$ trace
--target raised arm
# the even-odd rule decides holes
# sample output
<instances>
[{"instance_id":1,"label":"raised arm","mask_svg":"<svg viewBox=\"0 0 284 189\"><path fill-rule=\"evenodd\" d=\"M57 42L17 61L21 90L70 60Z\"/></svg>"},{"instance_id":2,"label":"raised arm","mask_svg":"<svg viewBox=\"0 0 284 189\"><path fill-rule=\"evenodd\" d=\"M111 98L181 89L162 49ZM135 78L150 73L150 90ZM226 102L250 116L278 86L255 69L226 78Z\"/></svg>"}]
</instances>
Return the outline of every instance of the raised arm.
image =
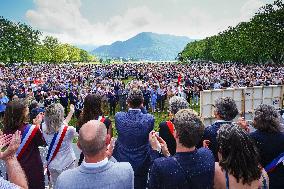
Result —
<instances>
[{"instance_id":1,"label":"raised arm","mask_svg":"<svg viewBox=\"0 0 284 189\"><path fill-rule=\"evenodd\" d=\"M64 121L65 124L66 122L67 126L69 122L70 122L75 111L75 108L73 104L70 105L70 110L67 116Z\"/></svg>"}]
</instances>

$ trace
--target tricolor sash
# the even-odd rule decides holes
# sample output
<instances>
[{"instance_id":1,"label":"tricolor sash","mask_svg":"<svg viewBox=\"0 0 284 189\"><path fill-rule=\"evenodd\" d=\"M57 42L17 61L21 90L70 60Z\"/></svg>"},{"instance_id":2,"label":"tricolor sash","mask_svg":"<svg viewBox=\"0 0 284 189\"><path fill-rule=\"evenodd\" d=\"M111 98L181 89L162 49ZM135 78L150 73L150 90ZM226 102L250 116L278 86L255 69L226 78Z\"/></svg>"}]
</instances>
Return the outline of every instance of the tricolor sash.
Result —
<instances>
[{"instance_id":1,"label":"tricolor sash","mask_svg":"<svg viewBox=\"0 0 284 189\"><path fill-rule=\"evenodd\" d=\"M21 142L21 143L16 153L17 159L20 159L32 140L39 129L39 126L35 126L35 125L28 124L24 131L22 135Z\"/></svg>"},{"instance_id":2,"label":"tricolor sash","mask_svg":"<svg viewBox=\"0 0 284 189\"><path fill-rule=\"evenodd\" d=\"M68 126L64 126L60 131L55 133L53 137L52 141L48 149L47 158L46 156L47 166L48 166L55 157L57 154L60 148L64 138L68 129Z\"/></svg>"},{"instance_id":3,"label":"tricolor sash","mask_svg":"<svg viewBox=\"0 0 284 189\"><path fill-rule=\"evenodd\" d=\"M103 116L99 116L98 121L102 122L103 124L106 118Z\"/></svg>"},{"instance_id":4,"label":"tricolor sash","mask_svg":"<svg viewBox=\"0 0 284 189\"><path fill-rule=\"evenodd\" d=\"M284 164L284 152L282 153L277 157L270 163L265 167L266 172L270 172L274 170L281 162Z\"/></svg>"},{"instance_id":5,"label":"tricolor sash","mask_svg":"<svg viewBox=\"0 0 284 189\"><path fill-rule=\"evenodd\" d=\"M171 134L174 135L174 124L170 121L166 121L167 126Z\"/></svg>"}]
</instances>

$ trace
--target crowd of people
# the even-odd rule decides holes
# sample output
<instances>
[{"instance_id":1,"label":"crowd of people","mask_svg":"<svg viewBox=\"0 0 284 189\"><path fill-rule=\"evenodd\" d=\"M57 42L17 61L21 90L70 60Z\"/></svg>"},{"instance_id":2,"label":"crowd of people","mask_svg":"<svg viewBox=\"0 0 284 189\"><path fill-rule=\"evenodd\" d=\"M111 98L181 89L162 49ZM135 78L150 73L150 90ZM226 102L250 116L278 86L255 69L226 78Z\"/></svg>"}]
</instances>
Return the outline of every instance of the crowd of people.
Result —
<instances>
[{"instance_id":1,"label":"crowd of people","mask_svg":"<svg viewBox=\"0 0 284 189\"><path fill-rule=\"evenodd\" d=\"M145 106L148 112L166 111L169 98L176 95L184 97L190 103L191 107L197 105L199 101L200 91L212 89L243 87L248 87L264 85L279 85L284 84L284 67L279 65L246 65L229 63L225 64L203 63L183 64L163 63L165 64L143 63L139 64L81 65L80 66L71 64L59 65L33 65L2 67L0 69L0 91L3 92L0 97L0 115L3 115L3 108L2 104L6 103L7 99L31 97L35 98L41 107L46 107L54 102L60 102L66 110L69 103L74 104L76 116L78 117L83 107L83 100L88 93L97 93L102 95L104 109L109 115L114 115L119 106L119 111L125 111L127 107L126 104L127 95L130 88L138 83L143 93ZM129 80L133 82L124 82Z\"/></svg>"},{"instance_id":2,"label":"crowd of people","mask_svg":"<svg viewBox=\"0 0 284 189\"><path fill-rule=\"evenodd\" d=\"M50 104L44 112L39 111L30 124L28 103L20 99L15 99L8 103L4 116L4 134L0 134L0 145L1 149L0 158L4 160L7 166L8 180L0 179L0 188L45 188L44 179L44 167L40 157L38 146L48 145L47 161L46 166L51 185L57 189L68 188L72 189L83 188L147 188L151 189L168 188L252 188L284 188L284 167L282 163L284 158L284 135L279 113L273 106L263 104L256 108L253 125L256 131L250 132L248 123L242 117L235 123L231 121L239 114L234 100L229 97L218 99L215 104L215 116L217 121L206 128L196 112L188 108L189 104L183 97L173 96L169 102L170 119L160 123L160 133L153 131L155 119L152 115L148 114L143 104L143 94L141 90L134 88L129 91L127 102L129 109L125 112L118 112L115 117L115 125L117 132L117 139L112 138L112 123L102 112L102 103L101 96L97 94L90 94L85 98L83 110L79 118L77 129L68 125L70 118L74 112L74 106L71 105L69 115L64 119L64 107L58 103ZM75 136L78 136L77 147L83 152L78 167L75 163L76 158L71 144Z\"/></svg>"},{"instance_id":3,"label":"crowd of people","mask_svg":"<svg viewBox=\"0 0 284 189\"><path fill-rule=\"evenodd\" d=\"M1 68L2 88L0 109L3 120L3 128L0 134L0 158L5 162L7 169L7 180L0 178L0 188L14 188L45 189L45 175L48 176L50 187L57 189L125 188L146 189L171 189L175 188L212 189L246 188L253 189L280 189L284 188L284 132L280 114L273 106L262 104L255 111L252 125L256 131L251 131L249 123L243 118L233 121L239 113L235 101L229 97L217 99L214 105L214 113L216 120L212 125L205 125L197 113L191 109L191 101L179 92L169 95L168 87L181 88L202 86L202 90L207 89L205 84L206 78L212 77L208 88L231 87L238 85L252 85L237 79L233 85L234 74L239 73L240 78L249 77L253 85L273 84L283 84L283 67L259 66L252 67L241 65L236 72L236 65L217 65L213 64L197 65L193 70L193 65L143 65L88 66L76 67L69 65L61 66L57 65ZM169 111L169 119L159 123L158 132L154 131L155 117L148 111L156 111L153 100L157 100L158 111ZM81 152L79 163L76 163L76 158L72 144L78 136L77 145ZM119 105L120 111L112 110L111 102L119 103L121 93L126 100ZM39 146L47 146L46 163L41 160ZM165 94L167 108L158 101L160 94ZM69 124L74 113L78 119L74 126ZM134 79L126 85L122 80L128 78ZM114 114L114 124L107 116ZM187 77L187 71L198 72ZM110 106L106 112L105 102L109 102ZM79 100L82 108L77 108ZM231 83L225 87L224 82ZM219 73L219 81L215 73ZM148 90L149 96L145 95Z\"/></svg>"}]
</instances>

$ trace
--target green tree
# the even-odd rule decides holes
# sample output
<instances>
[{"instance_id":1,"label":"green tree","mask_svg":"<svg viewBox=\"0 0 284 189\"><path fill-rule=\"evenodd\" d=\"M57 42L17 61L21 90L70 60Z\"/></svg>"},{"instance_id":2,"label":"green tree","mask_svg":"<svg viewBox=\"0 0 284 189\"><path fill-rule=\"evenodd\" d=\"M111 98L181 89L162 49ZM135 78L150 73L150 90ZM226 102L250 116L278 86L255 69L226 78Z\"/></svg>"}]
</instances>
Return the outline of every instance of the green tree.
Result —
<instances>
[{"instance_id":1,"label":"green tree","mask_svg":"<svg viewBox=\"0 0 284 189\"><path fill-rule=\"evenodd\" d=\"M51 63L72 62L87 61L91 61L95 58L87 52L72 45L68 44L63 44L59 42L57 38L51 36L47 36L41 41L40 39L42 35L40 31L34 30L31 26L21 23L15 23L8 20L0 16L0 62L8 63L19 62L26 62Z\"/></svg>"},{"instance_id":2,"label":"green tree","mask_svg":"<svg viewBox=\"0 0 284 189\"><path fill-rule=\"evenodd\" d=\"M246 63L260 63L270 61L277 63L283 63L284 61L284 3L280 0L276 0L274 3L263 6L249 22L243 22L234 27L230 27L226 30L214 36L206 38L206 39L189 43L182 52L178 56L180 60L194 60L198 59L207 60L211 60L219 62L230 61Z\"/></svg>"},{"instance_id":3,"label":"green tree","mask_svg":"<svg viewBox=\"0 0 284 189\"><path fill-rule=\"evenodd\" d=\"M54 59L56 63L68 62L70 57L69 58L68 46L70 45L66 44L60 44L56 46L55 51L55 55L54 53L55 58L56 59Z\"/></svg>"},{"instance_id":4,"label":"green tree","mask_svg":"<svg viewBox=\"0 0 284 189\"><path fill-rule=\"evenodd\" d=\"M68 46L67 50L68 48L69 61L72 62L79 62L81 57L80 56L80 49L74 46L70 45L68 45Z\"/></svg>"},{"instance_id":5,"label":"green tree","mask_svg":"<svg viewBox=\"0 0 284 189\"><path fill-rule=\"evenodd\" d=\"M43 44L47 50L46 53L46 62L53 63L57 62L56 61L56 52L57 48L59 45L58 39L51 36L46 36L43 41Z\"/></svg>"}]
</instances>

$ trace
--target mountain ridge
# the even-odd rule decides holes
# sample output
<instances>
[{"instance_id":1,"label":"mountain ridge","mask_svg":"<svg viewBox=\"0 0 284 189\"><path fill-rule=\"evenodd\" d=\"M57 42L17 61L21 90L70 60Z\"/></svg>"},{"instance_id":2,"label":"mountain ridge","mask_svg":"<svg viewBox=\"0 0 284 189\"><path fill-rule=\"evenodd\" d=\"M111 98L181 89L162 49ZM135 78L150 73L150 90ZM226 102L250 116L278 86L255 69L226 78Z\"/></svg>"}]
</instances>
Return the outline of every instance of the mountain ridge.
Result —
<instances>
[{"instance_id":1,"label":"mountain ridge","mask_svg":"<svg viewBox=\"0 0 284 189\"><path fill-rule=\"evenodd\" d=\"M151 32L142 32L124 41L117 41L109 45L105 45L95 48L91 53L99 57L104 58L130 58L140 60L174 60L179 52L190 42L194 40L184 36L178 36L167 34L159 34Z\"/></svg>"}]
</instances>

